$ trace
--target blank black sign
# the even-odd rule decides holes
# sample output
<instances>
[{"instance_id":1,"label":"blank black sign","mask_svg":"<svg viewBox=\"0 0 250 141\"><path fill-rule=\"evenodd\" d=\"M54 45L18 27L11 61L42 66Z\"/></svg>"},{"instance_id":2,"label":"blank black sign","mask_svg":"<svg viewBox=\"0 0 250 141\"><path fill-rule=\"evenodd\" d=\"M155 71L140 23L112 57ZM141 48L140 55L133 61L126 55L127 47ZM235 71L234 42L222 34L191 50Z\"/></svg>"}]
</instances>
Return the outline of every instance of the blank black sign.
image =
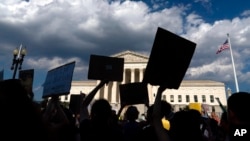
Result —
<instances>
[{"instance_id":1,"label":"blank black sign","mask_svg":"<svg viewBox=\"0 0 250 141\"><path fill-rule=\"evenodd\" d=\"M88 75L88 79L101 80L117 81L121 82L123 79L124 60L124 58L111 57L98 55L91 55L90 58Z\"/></svg>"},{"instance_id":2,"label":"blank black sign","mask_svg":"<svg viewBox=\"0 0 250 141\"><path fill-rule=\"evenodd\" d=\"M135 83L121 84L119 86L120 91L120 95L121 105L125 105L138 104L147 104L149 102L148 93L147 85L146 83L136 82Z\"/></svg>"},{"instance_id":3,"label":"blank black sign","mask_svg":"<svg viewBox=\"0 0 250 141\"><path fill-rule=\"evenodd\" d=\"M146 67L145 73L144 75L143 82L148 83L152 85L162 85L166 86L166 88L174 89L178 89L182 80L191 61L196 45L195 43L181 37L162 28L158 27L153 45L147 66Z\"/></svg>"},{"instance_id":4,"label":"blank black sign","mask_svg":"<svg viewBox=\"0 0 250 141\"><path fill-rule=\"evenodd\" d=\"M70 99L69 107L70 109L75 115L80 114L80 110L81 104L86 95L84 94L71 94Z\"/></svg>"}]
</instances>

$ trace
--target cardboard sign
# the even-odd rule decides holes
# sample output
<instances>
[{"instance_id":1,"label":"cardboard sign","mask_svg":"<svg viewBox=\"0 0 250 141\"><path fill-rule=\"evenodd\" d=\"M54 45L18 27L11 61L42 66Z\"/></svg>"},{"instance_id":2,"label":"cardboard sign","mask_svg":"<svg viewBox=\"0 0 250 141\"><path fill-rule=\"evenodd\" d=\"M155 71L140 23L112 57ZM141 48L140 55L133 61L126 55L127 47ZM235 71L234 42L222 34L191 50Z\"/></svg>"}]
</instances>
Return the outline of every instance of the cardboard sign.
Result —
<instances>
[{"instance_id":1,"label":"cardboard sign","mask_svg":"<svg viewBox=\"0 0 250 141\"><path fill-rule=\"evenodd\" d=\"M33 97L33 89L32 91L33 87L33 83L34 73L34 69L30 69L26 70L20 70L19 73L19 79L20 79L22 84L26 90L28 92L29 96Z\"/></svg>"},{"instance_id":2,"label":"cardboard sign","mask_svg":"<svg viewBox=\"0 0 250 141\"><path fill-rule=\"evenodd\" d=\"M101 80L117 81L121 82L123 79L124 60L124 58L111 57L96 55L91 55L90 58L88 75L88 79Z\"/></svg>"},{"instance_id":3,"label":"cardboard sign","mask_svg":"<svg viewBox=\"0 0 250 141\"><path fill-rule=\"evenodd\" d=\"M121 84L119 86L120 92L120 96L121 106L124 105L140 104L144 104L149 103L148 92L147 85L146 83L136 82L135 83Z\"/></svg>"},{"instance_id":4,"label":"cardboard sign","mask_svg":"<svg viewBox=\"0 0 250 141\"><path fill-rule=\"evenodd\" d=\"M164 29L159 27L157 31L149 59L145 72L143 80L143 82L148 83L152 85L162 85L166 86L166 88L174 89L178 89L182 80L185 75L187 68L188 68L195 50L196 44L173 33Z\"/></svg>"},{"instance_id":5,"label":"cardboard sign","mask_svg":"<svg viewBox=\"0 0 250 141\"><path fill-rule=\"evenodd\" d=\"M202 104L200 103L189 103L189 109L191 109L199 111L201 114L202 110Z\"/></svg>"},{"instance_id":6,"label":"cardboard sign","mask_svg":"<svg viewBox=\"0 0 250 141\"><path fill-rule=\"evenodd\" d=\"M66 95L70 93L71 86L74 69L75 65L75 61L70 63L69 63L53 69L49 71L48 71L45 82L43 86L43 98L52 96L57 95Z\"/></svg>"},{"instance_id":7,"label":"cardboard sign","mask_svg":"<svg viewBox=\"0 0 250 141\"><path fill-rule=\"evenodd\" d=\"M70 99L69 108L75 115L80 114L80 112L81 104L86 95L84 94L71 94Z\"/></svg>"}]
</instances>

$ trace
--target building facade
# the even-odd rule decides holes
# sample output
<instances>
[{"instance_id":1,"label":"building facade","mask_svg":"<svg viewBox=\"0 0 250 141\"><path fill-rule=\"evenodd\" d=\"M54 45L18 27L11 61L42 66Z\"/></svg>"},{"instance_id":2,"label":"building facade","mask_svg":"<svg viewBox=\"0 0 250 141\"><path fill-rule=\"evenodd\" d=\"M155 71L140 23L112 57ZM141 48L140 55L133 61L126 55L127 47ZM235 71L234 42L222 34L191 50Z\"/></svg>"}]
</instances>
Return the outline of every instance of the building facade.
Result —
<instances>
[{"instance_id":1,"label":"building facade","mask_svg":"<svg viewBox=\"0 0 250 141\"><path fill-rule=\"evenodd\" d=\"M167 101L172 104L175 111L181 110L189 105L189 103L201 103L207 105L208 109L208 114L214 111L220 115L222 111L216 98L219 98L223 106L227 105L226 103L227 97L224 83L215 81L207 80L183 80L179 88L180 89L167 89L163 92L162 99ZM125 51L111 56L114 57L120 57L124 58L124 65L123 82L110 82L99 90L94 99L104 98L108 100L112 106L114 110L118 111L120 107L119 86L120 84L124 84L136 82L141 82L143 78L145 70L149 57L135 52L129 51ZM70 95L75 94L82 94L80 93L88 94L100 81L87 80L89 81L72 81L72 85L71 87L70 94L65 96L61 96L61 100L68 102L70 101ZM148 83L148 96L150 105L154 103L155 95L157 91L158 86L153 86ZM145 105L140 104L135 106L137 106L141 114L145 113L147 109Z\"/></svg>"}]
</instances>

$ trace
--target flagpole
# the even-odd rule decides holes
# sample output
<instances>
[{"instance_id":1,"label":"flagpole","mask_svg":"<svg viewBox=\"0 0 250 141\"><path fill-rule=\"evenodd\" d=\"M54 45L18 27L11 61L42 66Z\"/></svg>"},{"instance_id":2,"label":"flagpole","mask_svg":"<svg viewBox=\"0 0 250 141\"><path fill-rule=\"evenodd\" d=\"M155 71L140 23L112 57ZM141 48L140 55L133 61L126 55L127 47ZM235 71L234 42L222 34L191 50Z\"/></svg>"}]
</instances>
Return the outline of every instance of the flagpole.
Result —
<instances>
[{"instance_id":1,"label":"flagpole","mask_svg":"<svg viewBox=\"0 0 250 141\"><path fill-rule=\"evenodd\" d=\"M236 88L236 92L239 92L238 82L237 79L236 72L235 68L233 55L232 50L231 44L229 36L229 32L227 35L228 41L230 48L229 47L230 50L232 63L234 74L235 84Z\"/></svg>"}]
</instances>

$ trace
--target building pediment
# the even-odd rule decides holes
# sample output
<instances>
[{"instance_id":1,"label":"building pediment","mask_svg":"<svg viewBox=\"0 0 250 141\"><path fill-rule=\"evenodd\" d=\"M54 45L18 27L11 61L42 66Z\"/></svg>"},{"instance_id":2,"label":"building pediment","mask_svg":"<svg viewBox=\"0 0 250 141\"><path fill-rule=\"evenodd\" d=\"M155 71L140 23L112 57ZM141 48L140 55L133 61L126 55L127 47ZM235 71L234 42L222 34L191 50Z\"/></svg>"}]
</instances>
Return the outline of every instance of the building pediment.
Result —
<instances>
[{"instance_id":1,"label":"building pediment","mask_svg":"<svg viewBox=\"0 0 250 141\"><path fill-rule=\"evenodd\" d=\"M124 60L126 63L131 62L148 62L149 57L145 55L140 54L135 52L129 51L125 51L117 54L112 55L112 57L124 58Z\"/></svg>"}]
</instances>

